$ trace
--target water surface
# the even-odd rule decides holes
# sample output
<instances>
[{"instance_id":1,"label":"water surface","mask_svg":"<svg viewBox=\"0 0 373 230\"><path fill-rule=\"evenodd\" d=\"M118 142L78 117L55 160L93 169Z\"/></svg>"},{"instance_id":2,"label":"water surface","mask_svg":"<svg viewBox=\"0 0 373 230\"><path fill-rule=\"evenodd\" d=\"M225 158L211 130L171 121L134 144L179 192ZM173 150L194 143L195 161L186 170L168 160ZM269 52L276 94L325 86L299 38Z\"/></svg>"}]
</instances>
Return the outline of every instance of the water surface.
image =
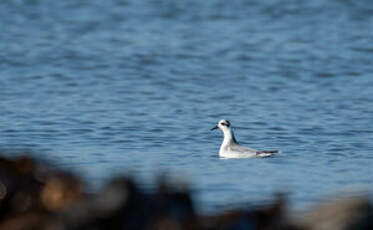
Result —
<instances>
[{"instance_id":1,"label":"water surface","mask_svg":"<svg viewBox=\"0 0 373 230\"><path fill-rule=\"evenodd\" d=\"M89 184L98 185L113 174L130 173L140 178L147 187L157 175L166 171L174 178L190 182L202 209L210 211L217 207L268 200L277 191L289 192L292 203L297 207L313 204L330 194L334 194L346 188L371 188L373 184L373 75L373 6L370 1L351 1L321 0L309 2L287 1L246 1L242 0L174 1L163 0L125 1L65 1L47 2L35 0L31 1L0 1L0 144L3 149L31 148L59 166L82 173ZM228 119L235 128L236 136L241 143L257 149L280 149L282 153L272 158L224 160L217 157L222 133L209 131L221 119Z\"/></svg>"}]
</instances>

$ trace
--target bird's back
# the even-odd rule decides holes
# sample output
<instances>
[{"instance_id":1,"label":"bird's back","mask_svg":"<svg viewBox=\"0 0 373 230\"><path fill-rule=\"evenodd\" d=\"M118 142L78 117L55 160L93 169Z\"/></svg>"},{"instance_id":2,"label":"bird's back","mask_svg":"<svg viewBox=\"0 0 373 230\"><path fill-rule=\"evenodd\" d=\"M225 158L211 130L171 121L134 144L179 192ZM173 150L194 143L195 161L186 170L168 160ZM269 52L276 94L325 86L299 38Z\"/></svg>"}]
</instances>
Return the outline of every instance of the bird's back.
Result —
<instances>
[{"instance_id":1,"label":"bird's back","mask_svg":"<svg viewBox=\"0 0 373 230\"><path fill-rule=\"evenodd\" d=\"M221 157L232 158L240 158L255 157L256 155L257 150L248 147L242 146L241 146L235 143L232 143L226 146L221 146L219 153L219 154Z\"/></svg>"},{"instance_id":2,"label":"bird's back","mask_svg":"<svg viewBox=\"0 0 373 230\"><path fill-rule=\"evenodd\" d=\"M221 157L232 158L240 158L259 157L268 157L273 155L274 154L278 153L278 151L277 150L271 151L260 151L244 146L239 145L236 143L232 143L224 147L223 145L221 148L219 154Z\"/></svg>"},{"instance_id":3,"label":"bird's back","mask_svg":"<svg viewBox=\"0 0 373 230\"><path fill-rule=\"evenodd\" d=\"M232 144L230 147L231 151L242 153L253 153L257 152L257 150L244 146L242 146L238 144L234 143L236 144Z\"/></svg>"}]
</instances>

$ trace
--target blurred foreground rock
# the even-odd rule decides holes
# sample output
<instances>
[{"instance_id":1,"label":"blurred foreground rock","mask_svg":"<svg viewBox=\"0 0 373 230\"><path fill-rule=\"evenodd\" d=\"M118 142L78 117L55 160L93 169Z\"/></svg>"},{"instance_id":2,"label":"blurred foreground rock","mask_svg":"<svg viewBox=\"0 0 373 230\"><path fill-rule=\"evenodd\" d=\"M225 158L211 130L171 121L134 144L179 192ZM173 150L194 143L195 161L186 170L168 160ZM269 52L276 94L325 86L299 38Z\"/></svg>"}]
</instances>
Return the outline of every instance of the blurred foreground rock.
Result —
<instances>
[{"instance_id":1,"label":"blurred foreground rock","mask_svg":"<svg viewBox=\"0 0 373 230\"><path fill-rule=\"evenodd\" d=\"M191 194L187 188L180 189L169 185L166 180L161 180L156 191L152 193L147 193L141 190L131 178L115 178L108 182L101 190L94 194L88 194L79 178L67 172L55 169L42 162L26 157L11 159L0 157L0 230L100 230L106 229L169 230L235 230L248 229L269 230L273 229L286 230L308 229L313 230L331 230L372 229L372 206L368 200L362 199L340 201L324 204L315 210L296 218L290 218L286 209L286 203L283 197L279 197L272 205L257 207L244 210L234 210L211 216L202 216L197 213L191 198Z\"/></svg>"},{"instance_id":2,"label":"blurred foreground rock","mask_svg":"<svg viewBox=\"0 0 373 230\"><path fill-rule=\"evenodd\" d=\"M372 205L369 200L363 197L350 197L342 200L332 201L320 205L313 210L310 211L303 216L297 219L297 225L304 227L301 229L318 230L342 230L365 229L373 229L373 209Z\"/></svg>"}]
</instances>

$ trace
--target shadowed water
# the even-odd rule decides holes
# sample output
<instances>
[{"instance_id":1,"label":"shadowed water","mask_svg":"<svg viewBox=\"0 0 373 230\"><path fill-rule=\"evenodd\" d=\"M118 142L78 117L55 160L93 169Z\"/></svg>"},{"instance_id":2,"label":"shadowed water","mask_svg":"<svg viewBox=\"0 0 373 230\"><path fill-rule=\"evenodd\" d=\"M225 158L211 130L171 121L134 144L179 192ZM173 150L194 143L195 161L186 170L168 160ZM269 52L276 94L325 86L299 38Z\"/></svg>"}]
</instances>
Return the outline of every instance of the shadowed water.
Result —
<instances>
[{"instance_id":1,"label":"shadowed water","mask_svg":"<svg viewBox=\"0 0 373 230\"><path fill-rule=\"evenodd\" d=\"M63 1L47 2L35 0L31 1L0 1L0 145L6 149L24 148L37 150L60 166L82 172L92 185L98 184L114 173L132 173L143 179L146 185L159 173L167 172L173 177L190 181L195 191L195 198L206 211L215 207L268 199L275 191L289 192L291 201L298 207L314 203L319 199L345 188L368 188L373 186L373 28L373 6L370 1L352 1L322 0L306 2L290 1L246 1L242 0L174 1L165 0L123 1ZM217 157L223 134L209 131L220 119L230 119L239 143L258 149L280 149L282 153L272 158L224 160Z\"/></svg>"}]
</instances>

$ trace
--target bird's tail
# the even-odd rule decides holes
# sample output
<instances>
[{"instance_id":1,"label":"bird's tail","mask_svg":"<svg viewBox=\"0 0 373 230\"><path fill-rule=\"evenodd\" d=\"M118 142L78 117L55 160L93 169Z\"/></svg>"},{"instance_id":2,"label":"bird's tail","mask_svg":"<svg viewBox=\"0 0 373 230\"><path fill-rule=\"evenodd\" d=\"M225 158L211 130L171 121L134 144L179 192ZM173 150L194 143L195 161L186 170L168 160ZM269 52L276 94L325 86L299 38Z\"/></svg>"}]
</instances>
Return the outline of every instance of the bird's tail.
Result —
<instances>
[{"instance_id":1,"label":"bird's tail","mask_svg":"<svg viewBox=\"0 0 373 230\"><path fill-rule=\"evenodd\" d=\"M269 157L275 154L276 154L280 152L277 150L265 150L263 151L257 151L256 154L258 157Z\"/></svg>"}]
</instances>

